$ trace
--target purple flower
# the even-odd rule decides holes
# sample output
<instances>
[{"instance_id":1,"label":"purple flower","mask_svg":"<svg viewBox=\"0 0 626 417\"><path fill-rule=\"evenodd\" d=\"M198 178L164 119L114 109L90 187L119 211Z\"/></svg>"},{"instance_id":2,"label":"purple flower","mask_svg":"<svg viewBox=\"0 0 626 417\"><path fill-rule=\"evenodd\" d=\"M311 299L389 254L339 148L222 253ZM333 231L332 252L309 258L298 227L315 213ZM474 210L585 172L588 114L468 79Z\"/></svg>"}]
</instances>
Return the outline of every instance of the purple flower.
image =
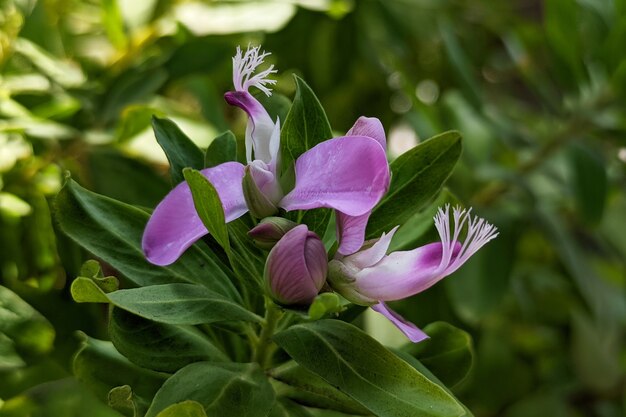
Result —
<instances>
[{"instance_id":1,"label":"purple flower","mask_svg":"<svg viewBox=\"0 0 626 417\"><path fill-rule=\"evenodd\" d=\"M264 274L267 291L274 300L283 305L310 304L325 283L328 269L328 263L326 251L320 238L313 232L309 231L306 225L298 225L286 233L271 250L268 256Z\"/></svg>"},{"instance_id":2,"label":"purple flower","mask_svg":"<svg viewBox=\"0 0 626 417\"><path fill-rule=\"evenodd\" d=\"M471 216L471 210L454 209L452 215L453 225L450 221L449 205L444 210L440 208L434 220L441 242L433 243L408 251L399 251L386 254L398 225L371 245L366 245L360 251L345 257L340 255L329 263L329 281L333 289L352 302L363 305L371 305L374 310L384 315L395 325L413 342L419 342L428 336L387 307L385 302L407 298L423 291L457 270L475 253L488 242L498 235L496 228L483 219ZM465 226L467 230L464 240L461 242L461 233Z\"/></svg>"},{"instance_id":3,"label":"purple flower","mask_svg":"<svg viewBox=\"0 0 626 417\"><path fill-rule=\"evenodd\" d=\"M363 243L364 228L371 211L388 189L390 176L384 148L384 133L378 119L359 119L348 135L324 141L301 155L295 162L295 187L289 191L281 189L277 176L280 160L280 120L273 121L265 109L248 91L250 87L256 87L266 94L271 94L268 86L276 82L266 77L275 72L273 67L254 75L256 69L268 54L256 47L250 48L243 55L239 47L233 61L233 82L236 90L225 94L225 101L243 109L249 117L246 133L246 147L247 167L234 161L201 171L217 190L224 210L226 222L232 221L249 211L242 186L246 169L254 182L255 188L266 198L254 200L267 206L267 202L289 211L323 207L335 209L338 213L341 248L349 240L352 251L356 251ZM147 259L156 265L168 265L176 261L185 250L208 232L196 213L188 184L184 182L175 187L156 207L144 231L142 246ZM342 248L341 254L352 253Z\"/></svg>"}]
</instances>

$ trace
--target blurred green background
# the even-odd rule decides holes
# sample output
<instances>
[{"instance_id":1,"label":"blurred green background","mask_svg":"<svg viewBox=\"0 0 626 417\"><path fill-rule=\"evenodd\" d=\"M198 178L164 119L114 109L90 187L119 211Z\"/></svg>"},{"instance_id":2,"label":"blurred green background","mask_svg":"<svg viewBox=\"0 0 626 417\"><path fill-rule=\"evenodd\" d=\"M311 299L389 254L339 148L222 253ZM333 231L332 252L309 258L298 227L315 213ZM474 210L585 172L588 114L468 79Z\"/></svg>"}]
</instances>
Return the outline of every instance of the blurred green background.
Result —
<instances>
[{"instance_id":1,"label":"blurred green background","mask_svg":"<svg viewBox=\"0 0 626 417\"><path fill-rule=\"evenodd\" d=\"M72 376L72 357L82 340L77 331L106 339L106 309L72 302L68 285L89 255L56 230L53 199L62 185L65 170L90 190L139 206L153 207L169 189L167 162L149 127L152 114L173 118L196 143L205 148L218 133L232 127L241 138L246 118L223 102L221 95L231 87L231 58L237 45L262 44L279 70L273 105L294 93L293 73L301 75L317 93L337 134L345 132L360 115L379 117L387 129L390 159L436 133L456 128L463 134L464 154L445 190L431 208L417 215L414 224L422 224L439 202L458 201L498 226L502 233L462 269L427 292L393 306L419 325L442 319L470 332L474 341L474 370L452 390L478 416L580 416L617 417L626 414L626 49L626 0L298 0L286 1L62 0L0 0L0 416L118 416ZM437 238L430 229L417 240L400 230L396 247L411 247Z\"/></svg>"}]
</instances>

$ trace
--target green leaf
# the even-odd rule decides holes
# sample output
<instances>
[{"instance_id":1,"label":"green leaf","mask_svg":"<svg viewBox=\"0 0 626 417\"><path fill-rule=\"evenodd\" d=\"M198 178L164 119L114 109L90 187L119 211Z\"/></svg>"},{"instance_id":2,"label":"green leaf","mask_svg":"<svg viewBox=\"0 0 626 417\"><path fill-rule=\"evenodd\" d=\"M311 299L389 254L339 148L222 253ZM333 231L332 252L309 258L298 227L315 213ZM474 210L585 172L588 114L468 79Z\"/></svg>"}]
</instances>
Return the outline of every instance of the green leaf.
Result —
<instances>
[{"instance_id":1,"label":"green leaf","mask_svg":"<svg viewBox=\"0 0 626 417\"><path fill-rule=\"evenodd\" d=\"M156 395L145 417L154 417L171 405L186 400L196 401L201 404L208 416L266 417L274 403L274 393L266 377L257 364L250 364L230 363L224 364L204 362L198 362L185 367L169 378Z\"/></svg>"},{"instance_id":2,"label":"green leaf","mask_svg":"<svg viewBox=\"0 0 626 417\"><path fill-rule=\"evenodd\" d=\"M287 170L293 161L294 161L303 153L318 144L328 139L332 138L332 131L326 115L321 104L309 86L300 78L295 74L296 92L293 102L281 129L281 150L283 170Z\"/></svg>"},{"instance_id":3,"label":"green leaf","mask_svg":"<svg viewBox=\"0 0 626 417\"><path fill-rule=\"evenodd\" d=\"M128 385L123 385L112 389L109 391L107 399L107 404L112 408L127 417L142 417L148 409L149 404L144 400L134 394L132 388Z\"/></svg>"},{"instance_id":4,"label":"green leaf","mask_svg":"<svg viewBox=\"0 0 626 417\"><path fill-rule=\"evenodd\" d=\"M275 389L281 393L281 397L286 397L300 404L311 407L334 410L357 415L370 415L369 411L347 395L329 384L317 375L299 365L293 361L289 361L277 368L270 370L270 376L277 382L273 382Z\"/></svg>"},{"instance_id":5,"label":"green leaf","mask_svg":"<svg viewBox=\"0 0 626 417\"><path fill-rule=\"evenodd\" d=\"M111 342L93 339L80 332L83 341L81 347L75 356L72 364L73 372L77 379L91 388L101 400L106 401L111 390L116 387L127 385L133 387L135 393L143 398L151 399L166 379L167 375L141 368L132 363L118 352Z\"/></svg>"},{"instance_id":6,"label":"green leaf","mask_svg":"<svg viewBox=\"0 0 626 417\"><path fill-rule=\"evenodd\" d=\"M237 304L206 288L195 284L174 283L150 286L140 288L119 290L106 295L111 303L125 310L145 318L158 322L179 325L189 325L204 324L223 321L238 321L261 322L261 318Z\"/></svg>"},{"instance_id":7,"label":"green leaf","mask_svg":"<svg viewBox=\"0 0 626 417\"><path fill-rule=\"evenodd\" d=\"M178 184L184 180L183 173L183 169L187 167L198 169L202 169L204 165L204 156L202 152L180 129L174 122L166 118L161 119L153 115L152 122L153 129L157 141L164 151L170 164L170 174L173 184Z\"/></svg>"},{"instance_id":8,"label":"green leaf","mask_svg":"<svg viewBox=\"0 0 626 417\"><path fill-rule=\"evenodd\" d=\"M64 233L83 247L110 265L134 283L141 286L165 283L195 281L232 300L241 300L230 279L230 275L219 266L221 263L213 253L206 253L197 247L190 247L175 264L164 267L152 265L145 259L141 246L143 231L149 215L143 211L131 206L91 192L81 187L74 180L69 180L56 198L56 217Z\"/></svg>"},{"instance_id":9,"label":"green leaf","mask_svg":"<svg viewBox=\"0 0 626 417\"><path fill-rule=\"evenodd\" d=\"M0 353L0 369L18 367L24 365L23 359L27 359L31 356L43 355L52 349L55 336L55 331L51 324L38 312L16 294L4 286L0 286Z\"/></svg>"},{"instance_id":10,"label":"green leaf","mask_svg":"<svg viewBox=\"0 0 626 417\"><path fill-rule=\"evenodd\" d=\"M464 331L444 322L436 322L428 325L423 329L431 338L417 344L409 344L403 350L415 357L441 380L446 386L453 387L465 379L472 367L474 354L471 335Z\"/></svg>"},{"instance_id":11,"label":"green leaf","mask_svg":"<svg viewBox=\"0 0 626 417\"><path fill-rule=\"evenodd\" d=\"M184 168L183 173L184 177L190 187L194 204L198 215L209 232L226 252L230 253L230 246L227 227L226 226L224 210L219 196L215 188L204 176L201 172L190 168Z\"/></svg>"},{"instance_id":12,"label":"green leaf","mask_svg":"<svg viewBox=\"0 0 626 417\"><path fill-rule=\"evenodd\" d=\"M333 214L333 210L326 208L317 208L319 209L306 210L302 216L301 223L306 224L310 230L317 234L318 236L323 237L327 229L329 221L331 220Z\"/></svg>"},{"instance_id":13,"label":"green leaf","mask_svg":"<svg viewBox=\"0 0 626 417\"><path fill-rule=\"evenodd\" d=\"M121 415L101 402L82 384L73 378L64 378L37 385L28 389L12 398L3 401L2 408L0 408L0 417L22 417L26 416L41 417L74 416L105 417L120 417Z\"/></svg>"},{"instance_id":14,"label":"green leaf","mask_svg":"<svg viewBox=\"0 0 626 417\"><path fill-rule=\"evenodd\" d=\"M76 303L108 303L109 299L105 293L92 279L84 277L77 277L72 283L70 290L72 297Z\"/></svg>"},{"instance_id":15,"label":"green leaf","mask_svg":"<svg viewBox=\"0 0 626 417\"><path fill-rule=\"evenodd\" d=\"M606 203L608 188L608 181L605 163L598 154L582 146L571 146L569 154L569 160L571 167L571 177L574 194L578 210L583 220L590 224L597 224L601 221Z\"/></svg>"},{"instance_id":16,"label":"green leaf","mask_svg":"<svg viewBox=\"0 0 626 417\"><path fill-rule=\"evenodd\" d=\"M101 4L102 10L102 21L107 37L116 48L121 50L126 48L128 41L124 28L124 23L120 9L117 0L103 0Z\"/></svg>"},{"instance_id":17,"label":"green leaf","mask_svg":"<svg viewBox=\"0 0 626 417\"><path fill-rule=\"evenodd\" d=\"M155 171L154 167L136 158L131 158L119 150L106 147L100 147L88 151L88 176L91 180L93 191L128 204L146 207L155 207L170 190L170 183Z\"/></svg>"},{"instance_id":18,"label":"green leaf","mask_svg":"<svg viewBox=\"0 0 626 417\"><path fill-rule=\"evenodd\" d=\"M402 224L419 210L431 201L453 170L461 153L461 135L455 131L450 131L436 136L418 145L400 156L390 164L392 178L389 191L373 212L369 220L366 234L368 238L380 237L383 232L387 232L394 227Z\"/></svg>"},{"instance_id":19,"label":"green leaf","mask_svg":"<svg viewBox=\"0 0 626 417\"><path fill-rule=\"evenodd\" d=\"M463 414L463 409L458 402L441 388L359 329L347 323L336 320L321 320L316 322L296 325L274 336L274 340L299 364L321 377L331 385L348 395L376 415L382 417L459 416Z\"/></svg>"},{"instance_id":20,"label":"green leaf","mask_svg":"<svg viewBox=\"0 0 626 417\"><path fill-rule=\"evenodd\" d=\"M207 417L203 407L199 402L186 400L180 403L174 404L168 407L159 413L156 417Z\"/></svg>"},{"instance_id":21,"label":"green leaf","mask_svg":"<svg viewBox=\"0 0 626 417\"><path fill-rule=\"evenodd\" d=\"M392 350L402 359L434 383L441 387L445 391L456 399L456 398L450 389L445 386L437 377L416 358L403 351L397 350ZM464 408L464 412L460 417L473 417L473 415L469 409L463 404L459 402L459 404Z\"/></svg>"},{"instance_id":22,"label":"green leaf","mask_svg":"<svg viewBox=\"0 0 626 417\"><path fill-rule=\"evenodd\" d=\"M196 328L192 326L183 326L160 323L148 320L118 308L113 308L109 324L109 336L117 350L136 365L152 370L172 373L191 363L199 361L207 361L228 362L227 356L218 349Z\"/></svg>"},{"instance_id":23,"label":"green leaf","mask_svg":"<svg viewBox=\"0 0 626 417\"><path fill-rule=\"evenodd\" d=\"M232 161L236 161L237 157L236 153L237 149L237 142L234 134L229 130L216 137L207 148L205 155L204 162L204 168L213 167L226 162Z\"/></svg>"}]
</instances>

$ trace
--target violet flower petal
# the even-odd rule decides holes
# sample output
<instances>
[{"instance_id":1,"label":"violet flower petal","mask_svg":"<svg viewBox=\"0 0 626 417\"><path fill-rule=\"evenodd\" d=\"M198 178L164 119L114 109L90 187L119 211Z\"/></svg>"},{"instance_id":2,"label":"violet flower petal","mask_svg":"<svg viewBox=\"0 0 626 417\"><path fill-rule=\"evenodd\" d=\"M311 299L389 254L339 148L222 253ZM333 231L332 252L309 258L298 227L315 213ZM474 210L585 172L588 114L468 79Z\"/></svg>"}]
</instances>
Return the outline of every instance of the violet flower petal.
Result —
<instances>
[{"instance_id":1,"label":"violet flower petal","mask_svg":"<svg viewBox=\"0 0 626 417\"><path fill-rule=\"evenodd\" d=\"M387 301L397 300L409 297L425 290L447 275L444 267L440 267L443 250L442 243L436 242L408 251L401 251L393 252L371 267L363 269L356 274L355 286L358 292L368 298ZM457 241L452 256L457 256L462 246Z\"/></svg>"},{"instance_id":2,"label":"violet flower petal","mask_svg":"<svg viewBox=\"0 0 626 417\"><path fill-rule=\"evenodd\" d=\"M412 323L407 321L394 311L389 308L383 301L370 307L374 310L383 315L414 343L418 343L430 337L429 336Z\"/></svg>"},{"instance_id":3,"label":"violet flower petal","mask_svg":"<svg viewBox=\"0 0 626 417\"><path fill-rule=\"evenodd\" d=\"M189 186L186 182L182 182L173 189L156 207L145 228L142 241L142 247L148 261L154 264L163 266L171 264L179 258L182 253L196 241L208 232L196 212ZM201 171L216 189L221 200L225 215L225 221L229 222L243 215L248 211L243 194L241 185L244 172L244 166L236 162L227 162L212 168L208 168Z\"/></svg>"},{"instance_id":4,"label":"violet flower petal","mask_svg":"<svg viewBox=\"0 0 626 417\"><path fill-rule=\"evenodd\" d=\"M240 108L248 114L249 118L245 133L246 157L248 164L253 160L260 160L268 164L275 164L276 155L271 152L277 146L271 146L272 139L275 135L274 133L276 125L260 102L254 98L251 94L246 91L231 91L224 94L225 101L229 104ZM254 157L251 155L254 149Z\"/></svg>"},{"instance_id":5,"label":"violet flower petal","mask_svg":"<svg viewBox=\"0 0 626 417\"><path fill-rule=\"evenodd\" d=\"M333 208L351 216L359 216L369 212L377 203L388 189L389 169L385 153L380 144L373 139L362 136L346 136L328 140L317 145L300 156L295 163L296 187L282 199L279 205L286 210L309 209L322 207Z\"/></svg>"},{"instance_id":6,"label":"violet flower petal","mask_svg":"<svg viewBox=\"0 0 626 417\"><path fill-rule=\"evenodd\" d=\"M383 126L378 118L361 116L355 123L351 129L346 134L346 136L364 136L372 138L378 142L386 151L386 137Z\"/></svg>"},{"instance_id":7,"label":"violet flower petal","mask_svg":"<svg viewBox=\"0 0 626 417\"><path fill-rule=\"evenodd\" d=\"M345 255L349 255L358 251L363 245L365 238L365 232L368 220L371 213L371 210L360 216L350 216L336 210L336 234L339 242L338 253Z\"/></svg>"},{"instance_id":8,"label":"violet flower petal","mask_svg":"<svg viewBox=\"0 0 626 417\"><path fill-rule=\"evenodd\" d=\"M367 224L371 211L359 216L351 216L338 211L336 212L337 226L337 238L339 242L338 252L343 255L349 255L359 250L363 244L365 239L365 232ZM379 119L375 118L370 118L362 116L355 123L351 129L347 132L346 136L363 136L372 138L378 142L386 150L386 138L383 126Z\"/></svg>"},{"instance_id":9,"label":"violet flower petal","mask_svg":"<svg viewBox=\"0 0 626 417\"><path fill-rule=\"evenodd\" d=\"M342 262L351 267L360 270L373 266L379 262L385 257L393 237L399 226L395 226L389 233L383 233L381 237L370 247L353 254L344 258Z\"/></svg>"}]
</instances>

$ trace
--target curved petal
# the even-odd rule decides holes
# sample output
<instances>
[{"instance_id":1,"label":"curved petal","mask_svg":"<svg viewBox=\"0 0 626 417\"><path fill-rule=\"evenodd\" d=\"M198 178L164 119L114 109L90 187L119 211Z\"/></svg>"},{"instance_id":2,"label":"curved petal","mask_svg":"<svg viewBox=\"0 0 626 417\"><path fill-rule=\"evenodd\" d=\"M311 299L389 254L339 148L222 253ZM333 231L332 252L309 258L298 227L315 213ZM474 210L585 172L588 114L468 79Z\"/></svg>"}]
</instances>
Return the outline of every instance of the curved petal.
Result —
<instances>
[{"instance_id":1,"label":"curved petal","mask_svg":"<svg viewBox=\"0 0 626 417\"><path fill-rule=\"evenodd\" d=\"M271 164L273 159L272 150L276 145L271 145L272 137L276 135L275 130L276 126L267 112L260 102L254 98L251 94L246 91L233 91L225 93L224 97L227 103L240 108L248 114L249 118L245 134L246 142L246 155L248 164L253 160L252 153L254 149L254 159L261 160L267 164Z\"/></svg>"},{"instance_id":2,"label":"curved petal","mask_svg":"<svg viewBox=\"0 0 626 417\"><path fill-rule=\"evenodd\" d=\"M379 302L378 304L371 306L372 309L386 317L393 324L409 338L413 343L417 343L429 338L429 336L412 323L407 321L394 311L389 308L384 302Z\"/></svg>"},{"instance_id":3,"label":"curved petal","mask_svg":"<svg viewBox=\"0 0 626 417\"><path fill-rule=\"evenodd\" d=\"M145 228L142 241L142 246L145 256L151 263L162 266L171 264L178 259L183 252L197 240L208 233L207 230L198 216L195 209L190 189L186 182L182 182L173 189L156 207ZM241 184L244 173L244 166L236 162L228 162L212 168L208 168L201 171L216 189L221 200L225 215L225 221L229 222L245 214L247 210Z\"/></svg>"},{"instance_id":4,"label":"curved petal","mask_svg":"<svg viewBox=\"0 0 626 417\"><path fill-rule=\"evenodd\" d=\"M389 233L383 233L381 237L374 244L367 248L344 258L342 262L356 269L361 270L373 266L382 260L385 256L395 233L398 230L399 226L395 226Z\"/></svg>"},{"instance_id":5,"label":"curved petal","mask_svg":"<svg viewBox=\"0 0 626 417\"><path fill-rule=\"evenodd\" d=\"M336 138L320 143L300 156L295 163L296 183L295 188L282 199L279 205L286 210L309 209L323 207L332 208L351 216L360 216L371 210L387 191L390 173L385 153L379 143L369 137L359 136L346 136Z\"/></svg>"},{"instance_id":6,"label":"curved petal","mask_svg":"<svg viewBox=\"0 0 626 417\"><path fill-rule=\"evenodd\" d=\"M354 285L359 293L368 298L386 301L391 301L406 298L425 290L446 276L445 265L440 265L443 251L442 243L438 242L426 245L410 251L402 251L394 252L386 256L378 263L371 267L363 269L357 273ZM457 242L454 246L453 256L458 255L462 245Z\"/></svg>"},{"instance_id":7,"label":"curved petal","mask_svg":"<svg viewBox=\"0 0 626 417\"><path fill-rule=\"evenodd\" d=\"M386 150L386 137L383 126L378 118L361 116L355 123L351 129L346 134L346 136L364 136L369 137L375 140Z\"/></svg>"},{"instance_id":8,"label":"curved petal","mask_svg":"<svg viewBox=\"0 0 626 417\"><path fill-rule=\"evenodd\" d=\"M359 216L350 216L336 210L336 232L339 245L337 251L342 255L350 255L358 251L363 245L365 238L365 232L367 224L371 211Z\"/></svg>"}]
</instances>

